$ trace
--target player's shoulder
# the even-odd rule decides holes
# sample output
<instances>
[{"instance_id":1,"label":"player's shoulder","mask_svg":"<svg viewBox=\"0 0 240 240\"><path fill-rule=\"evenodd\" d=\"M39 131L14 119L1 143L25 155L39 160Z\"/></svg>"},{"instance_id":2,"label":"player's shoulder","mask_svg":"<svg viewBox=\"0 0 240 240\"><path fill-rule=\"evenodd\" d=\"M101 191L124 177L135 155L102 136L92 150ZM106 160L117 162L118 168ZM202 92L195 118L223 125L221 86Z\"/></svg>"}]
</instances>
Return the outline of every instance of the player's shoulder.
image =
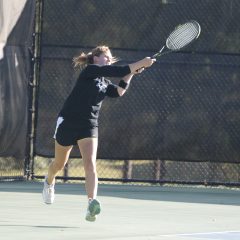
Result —
<instances>
[{"instance_id":1,"label":"player's shoulder","mask_svg":"<svg viewBox=\"0 0 240 240\"><path fill-rule=\"evenodd\" d=\"M96 72L96 71L99 67L99 65L94 64L90 64L88 65L83 69L82 70L79 77L82 78L84 78L90 75L91 75Z\"/></svg>"},{"instance_id":2,"label":"player's shoulder","mask_svg":"<svg viewBox=\"0 0 240 240\"><path fill-rule=\"evenodd\" d=\"M102 67L100 65L96 64L88 64L85 68L84 70L87 71L96 69Z\"/></svg>"}]
</instances>

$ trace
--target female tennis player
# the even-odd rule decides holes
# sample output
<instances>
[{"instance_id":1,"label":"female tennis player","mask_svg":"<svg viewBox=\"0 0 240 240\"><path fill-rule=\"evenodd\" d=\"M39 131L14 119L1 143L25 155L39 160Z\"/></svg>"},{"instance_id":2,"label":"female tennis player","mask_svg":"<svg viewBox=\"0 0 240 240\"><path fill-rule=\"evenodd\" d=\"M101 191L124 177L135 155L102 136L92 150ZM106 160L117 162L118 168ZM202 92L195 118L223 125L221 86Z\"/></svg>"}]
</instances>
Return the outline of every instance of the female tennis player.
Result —
<instances>
[{"instance_id":1,"label":"female tennis player","mask_svg":"<svg viewBox=\"0 0 240 240\"><path fill-rule=\"evenodd\" d=\"M99 113L103 99L107 96L113 98L122 96L126 91L134 74L142 72L146 68L150 67L156 60L147 57L137 62L128 65L120 66L110 65L117 60L112 55L108 46L98 46L87 54L83 53L73 59L74 67L84 67L79 76L75 86L65 102L58 116L54 138L55 138L55 160L49 165L48 173L45 179L43 191L43 199L46 204L52 204L54 200L54 192L55 178L59 172L63 169L69 158L70 153L74 145L78 145L83 160L85 175L85 184L88 200L88 207L86 217L86 221L96 221L96 216L101 212L100 202L96 199L97 195L98 181L96 167L96 159L98 143L98 119ZM109 80L104 77L111 77L122 78L117 86L113 84Z\"/></svg>"}]
</instances>

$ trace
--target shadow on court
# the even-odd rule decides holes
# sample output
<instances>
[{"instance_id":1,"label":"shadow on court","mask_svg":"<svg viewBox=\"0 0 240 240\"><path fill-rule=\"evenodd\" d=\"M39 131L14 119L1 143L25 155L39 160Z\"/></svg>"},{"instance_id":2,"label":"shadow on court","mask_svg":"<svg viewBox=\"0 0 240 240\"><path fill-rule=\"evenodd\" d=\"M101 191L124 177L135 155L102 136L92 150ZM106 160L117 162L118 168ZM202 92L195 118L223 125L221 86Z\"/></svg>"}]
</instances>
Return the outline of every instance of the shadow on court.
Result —
<instances>
[{"instance_id":1,"label":"shadow on court","mask_svg":"<svg viewBox=\"0 0 240 240\"><path fill-rule=\"evenodd\" d=\"M0 226L11 227L22 227L37 228L47 228L52 229L50 228L55 229L71 229L80 228L78 227L72 227L62 226L64 225L60 226L55 226L43 225L39 226L35 225L30 225L16 224L18 225L14 224L16 225L12 224L0 224Z\"/></svg>"}]
</instances>

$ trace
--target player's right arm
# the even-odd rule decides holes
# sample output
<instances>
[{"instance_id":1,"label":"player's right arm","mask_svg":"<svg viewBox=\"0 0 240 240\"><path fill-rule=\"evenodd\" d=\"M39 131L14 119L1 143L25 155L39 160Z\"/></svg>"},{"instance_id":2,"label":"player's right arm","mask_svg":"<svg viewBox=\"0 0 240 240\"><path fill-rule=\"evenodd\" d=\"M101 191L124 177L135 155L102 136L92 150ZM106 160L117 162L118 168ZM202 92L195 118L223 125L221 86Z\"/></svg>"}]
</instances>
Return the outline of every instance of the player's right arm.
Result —
<instances>
[{"instance_id":1,"label":"player's right arm","mask_svg":"<svg viewBox=\"0 0 240 240\"><path fill-rule=\"evenodd\" d=\"M129 67L131 71L131 73L136 73L139 69L146 68L150 67L156 60L157 59L153 59L149 57L145 57L145 58L141 60L131 64L129 64Z\"/></svg>"},{"instance_id":2,"label":"player's right arm","mask_svg":"<svg viewBox=\"0 0 240 240\"><path fill-rule=\"evenodd\" d=\"M156 60L149 57L147 57L143 59L134 63L132 63L128 65L120 66L110 65L106 65L102 66L94 64L91 64L86 67L82 73L86 78L106 77L117 77L121 78L127 75L132 73L133 75L137 71L142 68L146 68L151 66Z\"/></svg>"}]
</instances>

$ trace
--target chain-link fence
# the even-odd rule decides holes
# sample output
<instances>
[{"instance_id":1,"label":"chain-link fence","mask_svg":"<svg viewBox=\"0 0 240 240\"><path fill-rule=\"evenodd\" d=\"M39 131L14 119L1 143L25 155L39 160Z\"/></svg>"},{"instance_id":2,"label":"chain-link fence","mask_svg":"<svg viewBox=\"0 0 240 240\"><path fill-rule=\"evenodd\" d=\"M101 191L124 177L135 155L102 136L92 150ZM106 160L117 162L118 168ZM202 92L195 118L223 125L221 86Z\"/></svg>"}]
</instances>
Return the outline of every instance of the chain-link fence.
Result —
<instances>
[{"instance_id":1,"label":"chain-link fence","mask_svg":"<svg viewBox=\"0 0 240 240\"><path fill-rule=\"evenodd\" d=\"M30 85L32 78L32 70L33 58L31 50L32 50L32 36L34 27L35 5L35 1L28 0L26 1L0 1L0 73L0 180L5 179L23 179L26 168L26 154L28 146L28 133L29 102L31 102L30 93Z\"/></svg>"},{"instance_id":2,"label":"chain-link fence","mask_svg":"<svg viewBox=\"0 0 240 240\"><path fill-rule=\"evenodd\" d=\"M54 151L54 143L52 136L54 132L57 115L64 101L74 86L78 73L73 71L71 59L82 51L87 52L97 45L102 44L109 45L114 55L120 58L119 64L126 64L151 55L163 45L168 34L179 24L194 18L201 24L202 34L196 42L183 51L162 57L152 68L135 77L127 94L122 98L105 100L100 115L99 142L98 159L98 171L100 179L161 182L212 183L239 184L240 140L240 94L239 46L240 42L239 12L240 4L239 0L218 0L214 1L200 0L161 1L157 0L105 0L101 1L93 0L86 1L64 0L44 0L41 39L41 61L40 82L38 104L37 132L35 146L34 177L43 177ZM71 178L83 178L84 174L81 160L71 159L62 175ZM80 157L79 152L76 148L72 153L72 157Z\"/></svg>"}]
</instances>

